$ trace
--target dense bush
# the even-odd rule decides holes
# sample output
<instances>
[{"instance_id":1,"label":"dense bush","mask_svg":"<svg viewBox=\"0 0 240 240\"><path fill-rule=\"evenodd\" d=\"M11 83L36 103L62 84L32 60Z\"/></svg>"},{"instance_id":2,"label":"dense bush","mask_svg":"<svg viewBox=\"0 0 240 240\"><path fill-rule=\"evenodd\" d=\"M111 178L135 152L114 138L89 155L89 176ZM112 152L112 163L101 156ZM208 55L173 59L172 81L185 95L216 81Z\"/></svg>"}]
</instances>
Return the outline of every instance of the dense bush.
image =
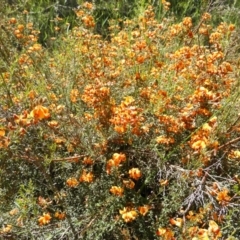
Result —
<instances>
[{"instance_id":1,"label":"dense bush","mask_svg":"<svg viewBox=\"0 0 240 240\"><path fill-rule=\"evenodd\" d=\"M178 23L170 17L157 20L152 6L138 12L138 16L121 22L109 21L109 39L105 40L95 32L96 23L93 16L95 7L90 3L85 3L76 11L77 25L72 30L56 29L62 33L52 39L54 47L49 50L38 43L39 32L31 22L12 17L3 19L0 37L1 72L0 104L0 190L2 237L17 239L201 239L238 239L240 235L240 225L238 219L240 203L240 161L239 66L239 42L235 26L224 21L217 26L211 25L211 15L206 12L194 26L190 17L185 17ZM162 6L163 16L169 8L169 3L164 0ZM28 12L24 12L27 20Z\"/></svg>"},{"instance_id":2,"label":"dense bush","mask_svg":"<svg viewBox=\"0 0 240 240\"><path fill-rule=\"evenodd\" d=\"M164 11L164 8L160 1L150 0L114 0L110 1L100 0L95 0L92 15L95 21L94 33L100 34L105 39L110 39L109 27L112 21L117 21L120 27L122 26L122 21L126 19L126 18L131 19L138 16L150 3L153 7L156 20L160 20L164 17L173 17L179 21L184 17L191 16L194 24L197 24L201 16L205 12L209 12L214 13L212 21L215 25L219 24L223 21L230 21L239 26L239 5L238 1L217 0L211 1L213 0L184 0L180 1L172 0L164 6L170 11ZM38 29L40 32L38 36L38 42L49 48L53 47L50 39L56 37L63 32L70 31L73 27L78 26L78 21L74 10L79 9L84 1L82 0L59 0L61 1L51 0L38 1L30 0L26 1L14 0L4 0L0 3L1 5L0 12L2 12L10 17L17 17L25 21L34 23L34 27ZM22 14L23 10L25 14Z\"/></svg>"}]
</instances>

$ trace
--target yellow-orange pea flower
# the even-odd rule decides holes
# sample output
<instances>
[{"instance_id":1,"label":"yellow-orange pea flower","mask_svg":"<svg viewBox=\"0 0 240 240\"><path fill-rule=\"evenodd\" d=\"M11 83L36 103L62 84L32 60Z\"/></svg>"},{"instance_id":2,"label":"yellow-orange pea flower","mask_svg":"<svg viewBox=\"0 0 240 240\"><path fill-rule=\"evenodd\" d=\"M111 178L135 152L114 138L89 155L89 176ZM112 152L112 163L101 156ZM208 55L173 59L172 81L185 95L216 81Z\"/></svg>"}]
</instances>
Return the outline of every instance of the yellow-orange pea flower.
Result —
<instances>
[{"instance_id":1,"label":"yellow-orange pea flower","mask_svg":"<svg viewBox=\"0 0 240 240\"><path fill-rule=\"evenodd\" d=\"M39 120L46 119L50 117L50 114L48 108L45 107L41 105L38 105L31 111L30 116L34 117L34 119Z\"/></svg>"},{"instance_id":2,"label":"yellow-orange pea flower","mask_svg":"<svg viewBox=\"0 0 240 240\"><path fill-rule=\"evenodd\" d=\"M141 205L138 209L140 214L144 216L147 214L150 208L150 206L146 205L142 206Z\"/></svg>"},{"instance_id":3,"label":"yellow-orange pea flower","mask_svg":"<svg viewBox=\"0 0 240 240\"><path fill-rule=\"evenodd\" d=\"M137 168L133 168L129 170L129 174L130 178L135 179L133 180L138 180L141 176L142 175L140 170Z\"/></svg>"},{"instance_id":4,"label":"yellow-orange pea flower","mask_svg":"<svg viewBox=\"0 0 240 240\"><path fill-rule=\"evenodd\" d=\"M208 233L212 234L212 233L217 237L221 237L222 235L222 234L220 230L220 228L215 221L211 220L210 219L209 224Z\"/></svg>"},{"instance_id":5,"label":"yellow-orange pea flower","mask_svg":"<svg viewBox=\"0 0 240 240\"><path fill-rule=\"evenodd\" d=\"M171 224L176 226L180 228L181 228L183 223L183 219L181 218L175 218L177 219L171 218L170 221Z\"/></svg>"},{"instance_id":6,"label":"yellow-orange pea flower","mask_svg":"<svg viewBox=\"0 0 240 240\"><path fill-rule=\"evenodd\" d=\"M111 168L114 167L118 167L121 163L126 161L126 155L122 153L114 153L112 157L112 159L108 160L106 167L106 170L109 175L111 172Z\"/></svg>"},{"instance_id":7,"label":"yellow-orange pea flower","mask_svg":"<svg viewBox=\"0 0 240 240\"><path fill-rule=\"evenodd\" d=\"M122 196L124 192L124 189L120 187L114 186L112 186L110 190L111 193L117 196Z\"/></svg>"},{"instance_id":8,"label":"yellow-orange pea flower","mask_svg":"<svg viewBox=\"0 0 240 240\"><path fill-rule=\"evenodd\" d=\"M12 216L17 215L19 212L20 211L16 208L13 209L8 213Z\"/></svg>"},{"instance_id":9,"label":"yellow-orange pea flower","mask_svg":"<svg viewBox=\"0 0 240 240\"><path fill-rule=\"evenodd\" d=\"M84 170L82 174L79 179L80 182L89 182L87 183L93 182L93 179L94 175L90 172L88 173Z\"/></svg>"},{"instance_id":10,"label":"yellow-orange pea flower","mask_svg":"<svg viewBox=\"0 0 240 240\"><path fill-rule=\"evenodd\" d=\"M4 128L0 128L0 137L6 136L5 135L5 129Z\"/></svg>"},{"instance_id":11,"label":"yellow-orange pea flower","mask_svg":"<svg viewBox=\"0 0 240 240\"><path fill-rule=\"evenodd\" d=\"M10 232L12 228L12 225L8 224L5 228L4 226L0 232L0 234L5 234Z\"/></svg>"},{"instance_id":12,"label":"yellow-orange pea flower","mask_svg":"<svg viewBox=\"0 0 240 240\"><path fill-rule=\"evenodd\" d=\"M124 207L124 209L123 210L119 210L119 212L122 216L123 220L126 222L130 222L136 219L137 215L138 215L136 211L132 209L129 209Z\"/></svg>"},{"instance_id":13,"label":"yellow-orange pea flower","mask_svg":"<svg viewBox=\"0 0 240 240\"><path fill-rule=\"evenodd\" d=\"M92 165L93 164L93 160L89 157L84 157L83 161L82 162L83 164L88 165Z\"/></svg>"},{"instance_id":14,"label":"yellow-orange pea flower","mask_svg":"<svg viewBox=\"0 0 240 240\"><path fill-rule=\"evenodd\" d=\"M135 183L130 179L131 180L123 180L123 184L124 184L126 188L133 189L135 187Z\"/></svg>"},{"instance_id":15,"label":"yellow-orange pea flower","mask_svg":"<svg viewBox=\"0 0 240 240\"><path fill-rule=\"evenodd\" d=\"M168 228L158 228L157 232L156 233L157 235L163 237L163 239L167 239L166 240L168 239L171 240L175 239L174 236L174 234L172 230Z\"/></svg>"},{"instance_id":16,"label":"yellow-orange pea flower","mask_svg":"<svg viewBox=\"0 0 240 240\"><path fill-rule=\"evenodd\" d=\"M67 178L66 184L70 187L76 187L79 183L77 179L73 177L68 179Z\"/></svg>"},{"instance_id":17,"label":"yellow-orange pea flower","mask_svg":"<svg viewBox=\"0 0 240 240\"><path fill-rule=\"evenodd\" d=\"M66 216L67 215L63 212L56 212L54 216L56 217L54 218L58 218L60 220L64 220Z\"/></svg>"},{"instance_id":18,"label":"yellow-orange pea flower","mask_svg":"<svg viewBox=\"0 0 240 240\"><path fill-rule=\"evenodd\" d=\"M116 166L117 166L122 162L126 161L126 155L122 153L118 154L120 153L114 153L112 157L113 160Z\"/></svg>"},{"instance_id":19,"label":"yellow-orange pea flower","mask_svg":"<svg viewBox=\"0 0 240 240\"><path fill-rule=\"evenodd\" d=\"M226 189L222 190L222 191L218 193L216 198L221 205L227 205L228 203L231 199L232 198L228 195L228 191L229 190Z\"/></svg>"},{"instance_id":20,"label":"yellow-orange pea flower","mask_svg":"<svg viewBox=\"0 0 240 240\"><path fill-rule=\"evenodd\" d=\"M17 22L16 18L11 18L9 21L10 24L16 24Z\"/></svg>"},{"instance_id":21,"label":"yellow-orange pea flower","mask_svg":"<svg viewBox=\"0 0 240 240\"><path fill-rule=\"evenodd\" d=\"M41 216L38 220L40 226L45 225L49 223L51 219L51 215L48 213L44 213L43 216Z\"/></svg>"},{"instance_id":22,"label":"yellow-orange pea flower","mask_svg":"<svg viewBox=\"0 0 240 240\"><path fill-rule=\"evenodd\" d=\"M49 121L48 124L49 127L54 128L58 126L60 124L55 120L51 120L53 121Z\"/></svg>"}]
</instances>

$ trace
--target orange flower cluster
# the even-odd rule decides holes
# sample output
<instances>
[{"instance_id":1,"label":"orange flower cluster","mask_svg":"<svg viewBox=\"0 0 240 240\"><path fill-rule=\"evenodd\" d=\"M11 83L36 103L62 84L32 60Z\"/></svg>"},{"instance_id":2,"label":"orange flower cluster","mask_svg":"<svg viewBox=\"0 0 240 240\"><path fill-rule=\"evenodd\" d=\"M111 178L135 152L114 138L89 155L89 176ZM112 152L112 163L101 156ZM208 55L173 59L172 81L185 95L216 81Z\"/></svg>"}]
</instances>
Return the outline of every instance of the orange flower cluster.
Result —
<instances>
[{"instance_id":1,"label":"orange flower cluster","mask_svg":"<svg viewBox=\"0 0 240 240\"><path fill-rule=\"evenodd\" d=\"M104 125L104 126L107 125L112 112L112 103L110 97L110 88L102 85L104 84L98 83L95 85L91 84L87 85L86 86L82 95L81 98L88 106L94 109L94 116L95 118L99 118L100 123Z\"/></svg>"},{"instance_id":2,"label":"orange flower cluster","mask_svg":"<svg viewBox=\"0 0 240 240\"><path fill-rule=\"evenodd\" d=\"M191 148L199 152L203 150L212 143L213 146L216 146L217 143L214 141L215 142L211 142L211 134L215 128L217 123L217 119L218 118L214 117L210 119L208 123L203 124L202 128L195 134L191 137L190 144Z\"/></svg>"},{"instance_id":3,"label":"orange flower cluster","mask_svg":"<svg viewBox=\"0 0 240 240\"><path fill-rule=\"evenodd\" d=\"M181 218L177 218L175 219L171 218L170 220L170 224L171 224L180 228L182 227L183 223L183 219Z\"/></svg>"},{"instance_id":4,"label":"orange flower cluster","mask_svg":"<svg viewBox=\"0 0 240 240\"><path fill-rule=\"evenodd\" d=\"M150 206L149 205L146 205L138 207L138 210L141 215L145 216L148 212L150 208Z\"/></svg>"},{"instance_id":5,"label":"orange flower cluster","mask_svg":"<svg viewBox=\"0 0 240 240\"><path fill-rule=\"evenodd\" d=\"M131 128L131 132L136 135L140 134L140 127L141 123L144 119L141 115L142 109L137 107L133 105L134 101L135 101L133 97L129 96L124 98L126 99L122 101L120 105L113 108L114 115L113 116L110 120L110 121L114 126L115 131L121 134L125 133L128 129L129 128Z\"/></svg>"},{"instance_id":6,"label":"orange flower cluster","mask_svg":"<svg viewBox=\"0 0 240 240\"><path fill-rule=\"evenodd\" d=\"M223 190L217 193L217 195L216 199L218 200L219 204L223 205L223 206L228 204L230 202L231 198L228 194L229 191L226 189Z\"/></svg>"},{"instance_id":7,"label":"orange flower cluster","mask_svg":"<svg viewBox=\"0 0 240 240\"><path fill-rule=\"evenodd\" d=\"M1 229L3 230L0 230L0 234L5 234L11 232L12 228L12 225L8 224Z\"/></svg>"},{"instance_id":8,"label":"orange flower cluster","mask_svg":"<svg viewBox=\"0 0 240 240\"><path fill-rule=\"evenodd\" d=\"M184 125L176 118L175 117L170 115L171 116L165 115L164 114L159 116L158 115L158 119L161 124L165 124L164 125L166 129L166 132L170 132L177 133L181 132L182 129Z\"/></svg>"},{"instance_id":9,"label":"orange flower cluster","mask_svg":"<svg viewBox=\"0 0 240 240\"><path fill-rule=\"evenodd\" d=\"M82 162L83 164L88 165L92 165L94 162L92 158L88 157L84 157L83 161Z\"/></svg>"},{"instance_id":10,"label":"orange flower cluster","mask_svg":"<svg viewBox=\"0 0 240 240\"><path fill-rule=\"evenodd\" d=\"M145 216L149 211L151 207L149 205L145 205L143 206L139 206L138 208L138 212L137 211L137 210L131 207L124 207L124 209L120 210L119 211L120 215L121 213L122 218L126 223L134 221L138 216L138 213L139 212L140 215Z\"/></svg>"},{"instance_id":11,"label":"orange flower cluster","mask_svg":"<svg viewBox=\"0 0 240 240\"><path fill-rule=\"evenodd\" d=\"M137 168L133 168L129 170L129 174L130 178L134 179L135 180L139 180L140 179L142 175L141 171Z\"/></svg>"},{"instance_id":12,"label":"orange flower cluster","mask_svg":"<svg viewBox=\"0 0 240 240\"><path fill-rule=\"evenodd\" d=\"M110 190L110 192L114 195L119 196L123 196L124 190L123 188L115 186L112 186Z\"/></svg>"},{"instance_id":13,"label":"orange flower cluster","mask_svg":"<svg viewBox=\"0 0 240 240\"><path fill-rule=\"evenodd\" d=\"M77 187L79 183L77 179L73 177L68 179L67 178L66 184L70 187Z\"/></svg>"},{"instance_id":14,"label":"orange flower cluster","mask_svg":"<svg viewBox=\"0 0 240 240\"><path fill-rule=\"evenodd\" d=\"M78 89L72 89L70 93L70 98L73 103L76 103L78 99L79 93Z\"/></svg>"},{"instance_id":15,"label":"orange flower cluster","mask_svg":"<svg viewBox=\"0 0 240 240\"><path fill-rule=\"evenodd\" d=\"M134 180L133 182L130 178L129 180L123 180L123 184L124 184L126 188L131 189L133 189L135 186Z\"/></svg>"},{"instance_id":16,"label":"orange flower cluster","mask_svg":"<svg viewBox=\"0 0 240 240\"><path fill-rule=\"evenodd\" d=\"M30 116L35 117L33 118L37 121L40 120L47 119L51 116L50 115L48 108L45 107L41 105L36 105L38 106L34 107L35 108L31 111Z\"/></svg>"},{"instance_id":17,"label":"orange flower cluster","mask_svg":"<svg viewBox=\"0 0 240 240\"><path fill-rule=\"evenodd\" d=\"M192 240L204 239L205 240L217 240L221 238L222 234L220 228L216 222L212 220L210 220L208 224L208 229L201 228L197 227L190 227L188 230L189 236L190 236Z\"/></svg>"},{"instance_id":18,"label":"orange flower cluster","mask_svg":"<svg viewBox=\"0 0 240 240\"><path fill-rule=\"evenodd\" d=\"M95 26L95 22L93 16L89 15L88 16L84 16L81 18L83 22L86 27L94 27Z\"/></svg>"},{"instance_id":19,"label":"orange flower cluster","mask_svg":"<svg viewBox=\"0 0 240 240\"><path fill-rule=\"evenodd\" d=\"M163 0L161 1L163 5L165 10L169 10L170 8L171 3L165 0Z\"/></svg>"},{"instance_id":20,"label":"orange flower cluster","mask_svg":"<svg viewBox=\"0 0 240 240\"><path fill-rule=\"evenodd\" d=\"M107 164L106 165L106 170L109 175L111 173L111 169L114 167L116 168L120 166L120 164L126 161L126 155L122 153L114 153L112 157L112 159L108 160Z\"/></svg>"},{"instance_id":21,"label":"orange flower cluster","mask_svg":"<svg viewBox=\"0 0 240 240\"><path fill-rule=\"evenodd\" d=\"M156 233L157 235L162 237L162 239L167 240L176 240L175 236L174 238L174 233L171 229L167 228L158 228L157 232Z\"/></svg>"},{"instance_id":22,"label":"orange flower cluster","mask_svg":"<svg viewBox=\"0 0 240 240\"><path fill-rule=\"evenodd\" d=\"M159 136L156 138L156 142L159 144L164 144L168 145L173 143L176 141L171 137Z\"/></svg>"},{"instance_id":23,"label":"orange flower cluster","mask_svg":"<svg viewBox=\"0 0 240 240\"><path fill-rule=\"evenodd\" d=\"M121 215L123 219L126 223L134 221L137 217L138 216L137 212L133 209L131 208L127 208L125 206L123 210L119 210L119 212Z\"/></svg>"},{"instance_id":24,"label":"orange flower cluster","mask_svg":"<svg viewBox=\"0 0 240 240\"><path fill-rule=\"evenodd\" d=\"M231 159L240 160L240 150L233 150L229 153L228 158Z\"/></svg>"},{"instance_id":25,"label":"orange flower cluster","mask_svg":"<svg viewBox=\"0 0 240 240\"><path fill-rule=\"evenodd\" d=\"M57 212L54 214L55 218L56 218L60 220L64 220L66 218L66 214L63 212Z\"/></svg>"},{"instance_id":26,"label":"orange flower cluster","mask_svg":"<svg viewBox=\"0 0 240 240\"><path fill-rule=\"evenodd\" d=\"M6 133L5 128L0 128L0 149L2 148L6 148L8 147L10 143L10 139L6 136L5 137Z\"/></svg>"},{"instance_id":27,"label":"orange flower cluster","mask_svg":"<svg viewBox=\"0 0 240 240\"><path fill-rule=\"evenodd\" d=\"M79 179L79 182L85 182L89 183L93 182L94 177L93 173L89 172L88 173L84 170Z\"/></svg>"},{"instance_id":28,"label":"orange flower cluster","mask_svg":"<svg viewBox=\"0 0 240 240\"><path fill-rule=\"evenodd\" d=\"M41 216L38 220L40 226L44 225L49 224L52 217L51 216L49 213L44 213L43 216Z\"/></svg>"},{"instance_id":29,"label":"orange flower cluster","mask_svg":"<svg viewBox=\"0 0 240 240\"><path fill-rule=\"evenodd\" d=\"M22 126L29 126L31 123L31 118L30 114L26 111L25 110L22 114L18 115L14 115L14 122L19 125Z\"/></svg>"}]
</instances>

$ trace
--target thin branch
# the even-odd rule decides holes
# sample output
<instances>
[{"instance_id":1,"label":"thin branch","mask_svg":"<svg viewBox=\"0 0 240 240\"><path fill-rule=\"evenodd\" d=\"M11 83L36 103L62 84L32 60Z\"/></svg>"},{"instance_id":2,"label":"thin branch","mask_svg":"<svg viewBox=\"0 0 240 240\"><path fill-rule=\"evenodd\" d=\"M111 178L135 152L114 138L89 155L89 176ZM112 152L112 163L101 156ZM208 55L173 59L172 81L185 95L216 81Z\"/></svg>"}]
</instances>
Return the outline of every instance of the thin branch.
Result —
<instances>
[{"instance_id":1,"label":"thin branch","mask_svg":"<svg viewBox=\"0 0 240 240\"><path fill-rule=\"evenodd\" d=\"M62 158L54 159L50 160L56 162L61 162L65 161L70 162L75 162L79 161L79 159L86 156L87 155L74 155L74 156Z\"/></svg>"},{"instance_id":2,"label":"thin branch","mask_svg":"<svg viewBox=\"0 0 240 240\"><path fill-rule=\"evenodd\" d=\"M236 138L230 141L225 144L224 144L219 147L218 146L218 150L223 148L235 142L240 141L240 137Z\"/></svg>"}]
</instances>

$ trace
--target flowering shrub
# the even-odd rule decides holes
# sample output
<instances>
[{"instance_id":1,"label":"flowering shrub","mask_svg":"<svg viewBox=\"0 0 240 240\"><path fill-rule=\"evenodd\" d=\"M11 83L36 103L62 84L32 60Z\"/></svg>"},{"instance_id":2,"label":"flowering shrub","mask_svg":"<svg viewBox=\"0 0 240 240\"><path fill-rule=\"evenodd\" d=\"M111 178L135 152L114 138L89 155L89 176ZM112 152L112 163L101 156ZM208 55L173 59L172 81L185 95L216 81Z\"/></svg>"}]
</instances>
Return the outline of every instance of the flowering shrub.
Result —
<instances>
[{"instance_id":1,"label":"flowering shrub","mask_svg":"<svg viewBox=\"0 0 240 240\"><path fill-rule=\"evenodd\" d=\"M177 23L168 18L157 21L152 6L148 7L138 18L123 21L121 30L118 25L110 25L111 37L108 41L93 33L95 23L91 13L93 5L88 2L75 12L79 20L79 26L61 36L57 47L49 51L37 43L38 33L30 23L20 23L16 18L6 19L1 37L6 43L2 45L1 54L9 54L2 61L4 68L1 72L0 152L1 178L0 184L1 216L4 221L0 235L21 238L26 237L56 239L66 238L75 239L223 239L239 236L240 227L237 217L240 205L239 130L239 57L234 50L236 31L234 25L223 22L217 27L211 26L211 14L204 13L198 25L194 25L191 18L187 17ZM18 52L7 40L15 39L23 49ZM162 1L166 12L170 6L167 1Z\"/></svg>"}]
</instances>

